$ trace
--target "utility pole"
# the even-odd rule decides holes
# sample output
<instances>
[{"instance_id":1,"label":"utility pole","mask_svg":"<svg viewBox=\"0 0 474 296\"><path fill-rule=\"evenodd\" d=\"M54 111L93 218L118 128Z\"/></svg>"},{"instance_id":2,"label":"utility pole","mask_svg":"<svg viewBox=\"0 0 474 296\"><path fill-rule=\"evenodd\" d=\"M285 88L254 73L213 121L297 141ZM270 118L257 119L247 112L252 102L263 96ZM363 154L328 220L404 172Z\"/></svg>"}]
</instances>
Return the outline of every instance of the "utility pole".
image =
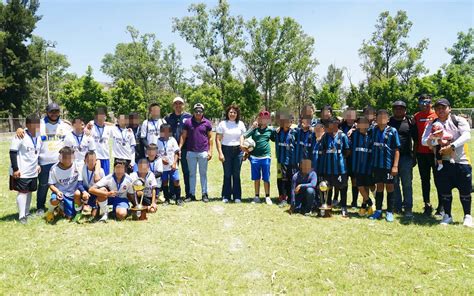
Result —
<instances>
[{"instance_id":1,"label":"utility pole","mask_svg":"<svg viewBox=\"0 0 474 296\"><path fill-rule=\"evenodd\" d=\"M56 42L48 41L46 41L45 46L45 55L46 73L46 86L47 98L48 104L52 102L50 97L49 80L49 74L48 63L47 54L48 48L55 48L56 44Z\"/></svg>"}]
</instances>

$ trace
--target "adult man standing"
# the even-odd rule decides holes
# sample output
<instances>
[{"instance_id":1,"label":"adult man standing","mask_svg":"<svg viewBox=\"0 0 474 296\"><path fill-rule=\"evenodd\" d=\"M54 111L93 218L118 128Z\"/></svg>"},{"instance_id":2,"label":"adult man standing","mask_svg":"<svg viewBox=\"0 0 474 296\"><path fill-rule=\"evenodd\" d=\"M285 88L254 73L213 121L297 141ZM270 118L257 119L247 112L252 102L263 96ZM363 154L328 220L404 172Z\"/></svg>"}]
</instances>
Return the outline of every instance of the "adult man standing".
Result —
<instances>
[{"instance_id":1,"label":"adult man standing","mask_svg":"<svg viewBox=\"0 0 474 296\"><path fill-rule=\"evenodd\" d=\"M421 181L424 206L424 215L431 216L433 209L430 200L431 175L430 171L433 171L433 175L435 175L435 163L433 153L430 148L421 144L422 137L427 125L431 123L437 116L431 105L431 96L426 94L419 95L418 102L420 111L415 114L414 118L417 129L417 140L414 151L416 152L416 157ZM438 193L438 205L436 215L441 215L442 208L440 195ZM434 176L435 180L436 185L436 176Z\"/></svg>"},{"instance_id":2,"label":"adult man standing","mask_svg":"<svg viewBox=\"0 0 474 296\"><path fill-rule=\"evenodd\" d=\"M412 184L413 176L413 166L416 165L416 160L414 156L412 140L415 144L417 140L417 133L416 126L412 118L407 116L406 112L407 108L406 103L402 101L395 101L392 105L393 116L390 118L389 125L395 128L398 132L401 146L400 147L400 156L398 166L398 173L395 177L395 211L401 213L403 207L405 216L408 218L412 218L413 196ZM402 190L400 190L400 181L402 186Z\"/></svg>"},{"instance_id":3,"label":"adult man standing","mask_svg":"<svg viewBox=\"0 0 474 296\"><path fill-rule=\"evenodd\" d=\"M204 117L204 106L198 103L193 106L194 113L193 117L185 122L183 131L182 132L179 146L181 150L186 142L186 147L187 153L186 157L189 167L190 195L186 200L187 202L196 200L195 194L197 175L197 168L199 164L199 171L202 194L202 202L208 202L209 200L207 190L207 170L208 162L212 157L213 142L212 139L212 123Z\"/></svg>"},{"instance_id":4,"label":"adult man standing","mask_svg":"<svg viewBox=\"0 0 474 296\"><path fill-rule=\"evenodd\" d=\"M439 99L434 106L438 119L431 123L426 129L423 135L422 140L423 145L429 146L433 146L433 142L438 136L431 133L434 122L442 124L443 134L452 136L452 140L440 143L436 140L437 144L441 145L442 167L436 171L438 192L441 196L445 213L440 225L447 225L452 223L453 219L451 215L452 195L452 191L455 187L459 190L460 198L464 214L463 226L472 227L471 204L472 174L472 169L469 158L466 154L468 150L467 145L471 137L469 124L465 118L457 116L451 114L450 102L446 99Z\"/></svg>"},{"instance_id":5,"label":"adult man standing","mask_svg":"<svg viewBox=\"0 0 474 296\"><path fill-rule=\"evenodd\" d=\"M165 121L171 126L172 131L172 135L176 140L179 143L184 126L185 122L193 116L190 113L184 112L185 102L181 97L177 97L173 99L172 107L174 112L169 114L165 117ZM189 172L188 163L186 158L187 154L186 144L185 142L181 150L181 158L180 160L184 179L186 199L190 198L189 176Z\"/></svg>"}]
</instances>

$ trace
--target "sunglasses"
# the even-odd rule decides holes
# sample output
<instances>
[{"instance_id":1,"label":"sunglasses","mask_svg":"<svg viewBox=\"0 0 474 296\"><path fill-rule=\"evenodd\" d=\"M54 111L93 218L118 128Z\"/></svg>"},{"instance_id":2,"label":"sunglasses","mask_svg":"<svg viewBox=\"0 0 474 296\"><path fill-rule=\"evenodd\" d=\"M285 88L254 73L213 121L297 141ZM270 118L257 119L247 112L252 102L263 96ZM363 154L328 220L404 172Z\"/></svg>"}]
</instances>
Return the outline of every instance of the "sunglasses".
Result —
<instances>
[{"instance_id":1,"label":"sunglasses","mask_svg":"<svg viewBox=\"0 0 474 296\"><path fill-rule=\"evenodd\" d=\"M202 110L194 110L194 113L199 114L203 114L204 111Z\"/></svg>"}]
</instances>

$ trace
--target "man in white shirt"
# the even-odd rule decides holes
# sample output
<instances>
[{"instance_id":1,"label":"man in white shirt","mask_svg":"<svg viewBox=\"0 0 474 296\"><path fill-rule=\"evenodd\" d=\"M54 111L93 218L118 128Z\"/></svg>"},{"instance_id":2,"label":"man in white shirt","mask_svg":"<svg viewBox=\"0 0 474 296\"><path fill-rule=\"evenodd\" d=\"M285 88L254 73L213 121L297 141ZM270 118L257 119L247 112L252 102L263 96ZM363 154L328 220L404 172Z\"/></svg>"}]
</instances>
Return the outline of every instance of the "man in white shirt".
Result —
<instances>
[{"instance_id":1,"label":"man in white shirt","mask_svg":"<svg viewBox=\"0 0 474 296\"><path fill-rule=\"evenodd\" d=\"M11 162L10 177L10 190L14 190L17 191L17 198L16 198L19 214L19 219L20 223L25 224L27 223L27 218L29 214L32 196L32 192L37 191L37 180L38 172L40 168L38 164L39 153L42 143L39 131L40 127L40 121L39 117L33 115L26 118L26 127L25 132L27 136L20 138L16 135L13 139L10 148L10 158Z\"/></svg>"}]
</instances>

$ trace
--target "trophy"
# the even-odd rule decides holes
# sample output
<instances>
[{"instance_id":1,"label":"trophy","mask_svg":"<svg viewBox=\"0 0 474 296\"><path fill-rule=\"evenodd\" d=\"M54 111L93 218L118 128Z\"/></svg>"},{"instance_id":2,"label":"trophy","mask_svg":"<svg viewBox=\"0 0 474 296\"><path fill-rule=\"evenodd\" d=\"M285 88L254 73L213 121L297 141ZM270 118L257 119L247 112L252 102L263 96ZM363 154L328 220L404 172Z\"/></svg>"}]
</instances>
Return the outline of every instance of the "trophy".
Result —
<instances>
[{"instance_id":1,"label":"trophy","mask_svg":"<svg viewBox=\"0 0 474 296\"><path fill-rule=\"evenodd\" d=\"M148 208L147 206L143 206L143 201L145 185L145 180L141 178L139 178L132 183L132 187L134 191L135 206L130 209L135 213L134 217L138 217L138 220L147 220L147 214Z\"/></svg>"},{"instance_id":2,"label":"trophy","mask_svg":"<svg viewBox=\"0 0 474 296\"><path fill-rule=\"evenodd\" d=\"M320 182L319 186L319 190L321 194L320 197L321 205L319 208L321 217L331 217L332 208L331 205L328 205L328 196L329 186L328 182L324 180Z\"/></svg>"}]
</instances>

